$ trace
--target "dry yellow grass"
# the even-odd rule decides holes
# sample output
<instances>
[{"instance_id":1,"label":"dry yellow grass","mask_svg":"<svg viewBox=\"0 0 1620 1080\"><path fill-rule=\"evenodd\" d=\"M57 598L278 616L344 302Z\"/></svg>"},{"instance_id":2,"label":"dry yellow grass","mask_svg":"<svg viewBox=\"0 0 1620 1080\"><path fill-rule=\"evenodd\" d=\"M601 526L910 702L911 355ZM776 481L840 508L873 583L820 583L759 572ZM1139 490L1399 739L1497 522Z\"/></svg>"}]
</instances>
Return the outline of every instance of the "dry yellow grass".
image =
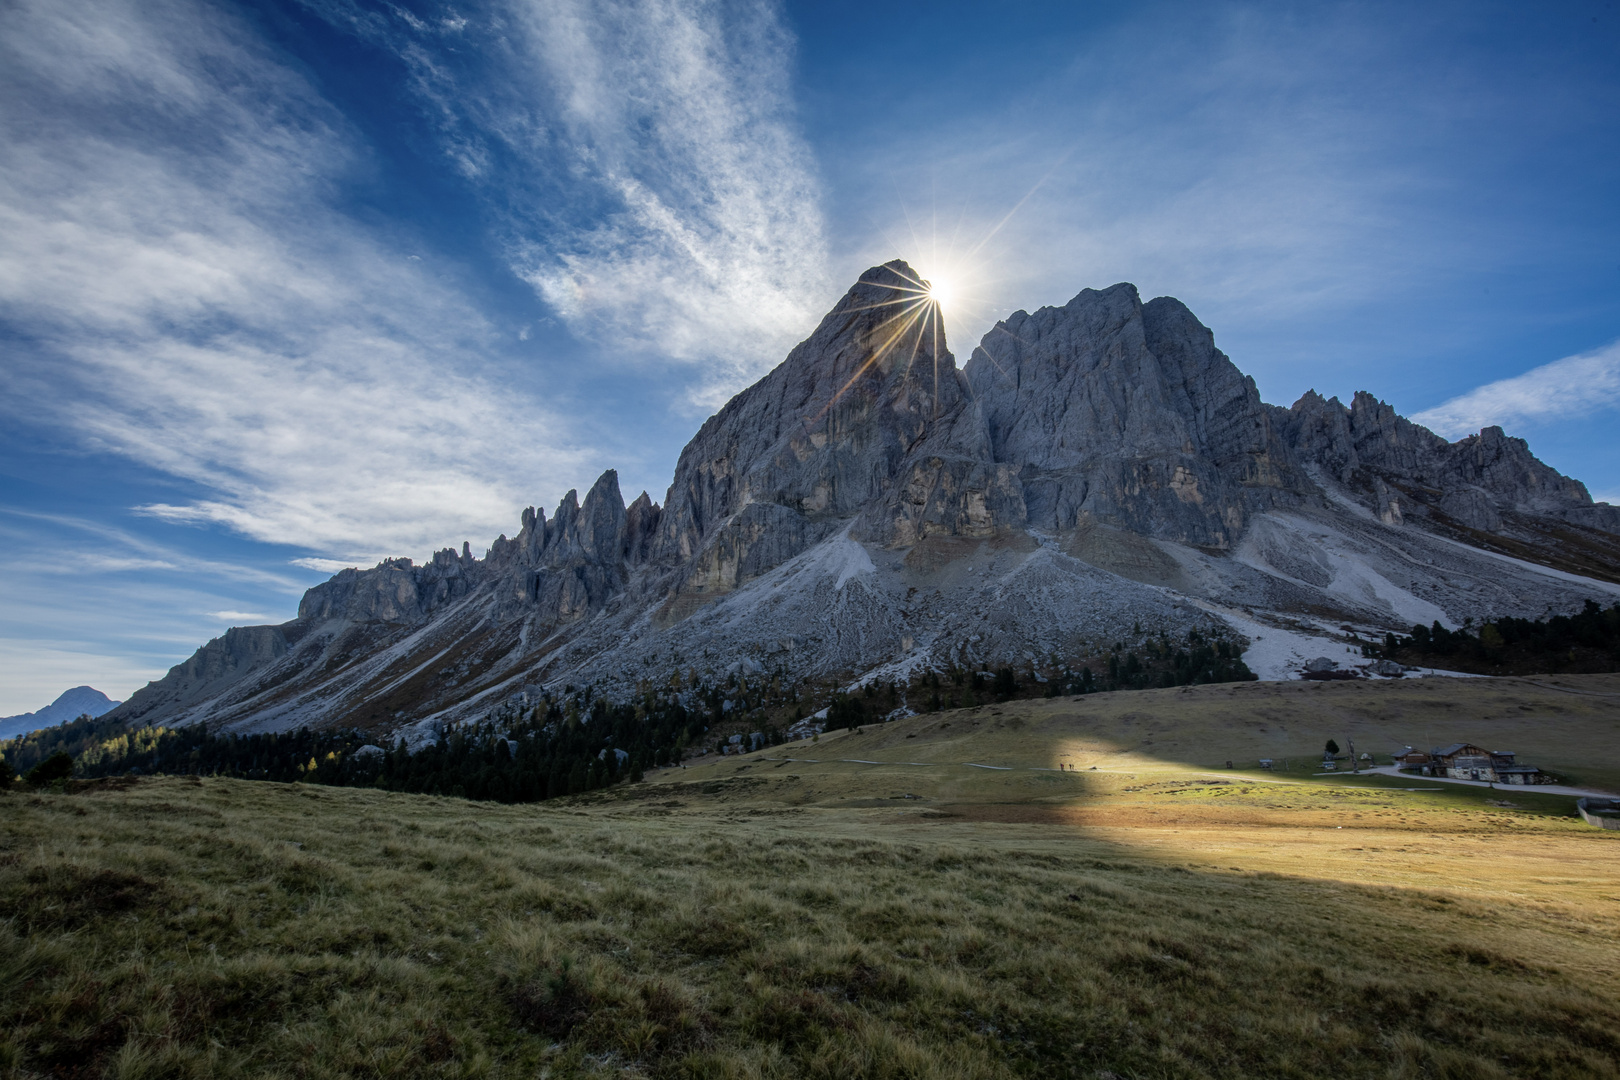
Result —
<instances>
[{"instance_id":1,"label":"dry yellow grass","mask_svg":"<svg viewBox=\"0 0 1620 1080\"><path fill-rule=\"evenodd\" d=\"M1620 793L1620 674L1502 679L1421 679L1364 683L1239 684L1008 703L917 717L651 775L650 782L694 790L723 781L711 797L723 805L887 808L874 819L886 832L916 821L1049 825L1064 835L1107 841L1142 855L1338 880L1459 889L1490 896L1589 902L1601 910L1620 901L1615 841L1570 816L1574 799L1525 788L1478 789L1412 777L1316 776L1325 739L1380 756L1401 748L1466 740L1508 750L1579 782ZM1262 756L1278 762L1275 772L1254 768ZM869 765L859 761L924 763Z\"/></svg>"},{"instance_id":2,"label":"dry yellow grass","mask_svg":"<svg viewBox=\"0 0 1620 1080\"><path fill-rule=\"evenodd\" d=\"M1227 757L1315 753L1326 736L1374 740L1445 707L1462 714L1427 737L1511 743L1524 757L1589 778L1620 775L1613 679L1559 680L1583 695L1503 683L1399 683L1376 687L1212 688L1021 703L906 721L662 775L565 804L511 807L347 789L171 778L0 802L0 1066L8 1075L123 1076L1301 1077L1609 1077L1620 1068L1620 835L1588 828L1567 814L1570 800L1515 791L1403 791L1422 782L1262 776L1222 768ZM1083 772L1050 771L1068 753ZM834 758L935 763L863 765Z\"/></svg>"},{"instance_id":3,"label":"dry yellow grass","mask_svg":"<svg viewBox=\"0 0 1620 1080\"><path fill-rule=\"evenodd\" d=\"M1229 759L1241 770L1256 768L1259 758L1288 759L1294 773L1312 773L1328 738L1383 758L1410 744L1424 749L1449 742L1468 741L1519 753L1522 759L1569 776L1573 781L1620 792L1620 674L1491 679L1413 679L1370 682L1245 683L1021 701L917 717L867 728L859 735L838 732L839 757L944 762L972 761L1022 767L1136 768L1175 765L1207 769L1222 768ZM762 756L821 756L806 743ZM738 761L726 758L719 766L734 768Z\"/></svg>"}]
</instances>

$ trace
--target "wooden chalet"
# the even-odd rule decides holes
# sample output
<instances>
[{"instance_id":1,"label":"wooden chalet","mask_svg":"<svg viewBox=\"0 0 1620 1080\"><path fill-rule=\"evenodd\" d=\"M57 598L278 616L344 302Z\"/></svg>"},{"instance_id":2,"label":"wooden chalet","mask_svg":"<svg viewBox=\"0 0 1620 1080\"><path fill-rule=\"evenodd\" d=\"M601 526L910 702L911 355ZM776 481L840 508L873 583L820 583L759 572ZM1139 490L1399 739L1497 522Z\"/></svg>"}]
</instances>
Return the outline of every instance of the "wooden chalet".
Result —
<instances>
[{"instance_id":1,"label":"wooden chalet","mask_svg":"<svg viewBox=\"0 0 1620 1080\"><path fill-rule=\"evenodd\" d=\"M1490 751L1471 743L1455 743L1433 749L1429 754L1411 750L1396 758L1400 768L1412 768L1424 775L1516 785L1531 785L1548 783L1551 779L1535 766L1517 764L1515 751Z\"/></svg>"}]
</instances>

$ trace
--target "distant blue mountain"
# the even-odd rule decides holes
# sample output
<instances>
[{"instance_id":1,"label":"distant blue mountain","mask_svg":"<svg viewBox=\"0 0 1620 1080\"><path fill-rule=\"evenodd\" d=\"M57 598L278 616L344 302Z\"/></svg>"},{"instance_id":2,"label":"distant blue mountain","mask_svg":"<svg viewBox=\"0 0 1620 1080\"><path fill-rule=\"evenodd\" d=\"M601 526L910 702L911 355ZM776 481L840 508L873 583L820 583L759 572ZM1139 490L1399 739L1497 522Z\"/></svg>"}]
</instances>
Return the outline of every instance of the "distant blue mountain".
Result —
<instances>
[{"instance_id":1,"label":"distant blue mountain","mask_svg":"<svg viewBox=\"0 0 1620 1080\"><path fill-rule=\"evenodd\" d=\"M120 702L110 699L101 692L89 686L78 686L65 692L49 705L35 712L0 718L0 739L10 738L43 728L55 726L87 714L98 717L116 707Z\"/></svg>"}]
</instances>

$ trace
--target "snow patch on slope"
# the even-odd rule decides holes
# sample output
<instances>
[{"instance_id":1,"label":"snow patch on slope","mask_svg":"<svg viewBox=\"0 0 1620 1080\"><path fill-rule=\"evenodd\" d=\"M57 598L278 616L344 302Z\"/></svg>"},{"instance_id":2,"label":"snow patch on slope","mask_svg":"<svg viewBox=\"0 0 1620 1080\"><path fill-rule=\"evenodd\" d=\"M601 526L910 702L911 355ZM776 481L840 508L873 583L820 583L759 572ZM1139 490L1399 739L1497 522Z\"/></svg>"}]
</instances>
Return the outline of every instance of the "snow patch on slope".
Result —
<instances>
[{"instance_id":1,"label":"snow patch on slope","mask_svg":"<svg viewBox=\"0 0 1620 1080\"><path fill-rule=\"evenodd\" d=\"M1346 665L1353 657L1344 652L1344 644L1324 635L1318 636L1264 624L1235 611L1213 605L1200 605L1226 622L1249 640L1250 644L1243 655L1243 662L1263 681L1298 680L1306 660L1322 655Z\"/></svg>"},{"instance_id":2,"label":"snow patch on slope","mask_svg":"<svg viewBox=\"0 0 1620 1080\"><path fill-rule=\"evenodd\" d=\"M859 575L876 573L876 568L864 546L849 537L847 527L840 536L824 545L826 550L823 556L831 569L835 568L837 573L835 591L841 591L848 580Z\"/></svg>"},{"instance_id":3,"label":"snow patch on slope","mask_svg":"<svg viewBox=\"0 0 1620 1080\"><path fill-rule=\"evenodd\" d=\"M1272 513L1260 517L1234 553L1235 561L1303 587L1318 589L1360 607L1386 612L1405 625L1439 623L1450 628L1456 625L1442 608L1413 594L1390 579L1376 564L1366 545L1320 521L1311 521L1290 514Z\"/></svg>"}]
</instances>

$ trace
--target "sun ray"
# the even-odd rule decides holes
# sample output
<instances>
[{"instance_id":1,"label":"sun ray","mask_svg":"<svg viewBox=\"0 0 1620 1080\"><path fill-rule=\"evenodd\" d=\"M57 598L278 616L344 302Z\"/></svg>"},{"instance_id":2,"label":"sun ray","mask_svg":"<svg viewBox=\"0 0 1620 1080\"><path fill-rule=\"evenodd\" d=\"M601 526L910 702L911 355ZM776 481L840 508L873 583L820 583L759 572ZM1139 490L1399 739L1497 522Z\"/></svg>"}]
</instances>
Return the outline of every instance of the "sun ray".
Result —
<instances>
[{"instance_id":1,"label":"sun ray","mask_svg":"<svg viewBox=\"0 0 1620 1080\"><path fill-rule=\"evenodd\" d=\"M820 422L849 389L874 365L881 362L910 328L916 324L922 311L929 307L926 297L912 302L903 310L876 328L880 332L893 326L887 338L874 348L845 384L835 393L811 421L812 426Z\"/></svg>"},{"instance_id":2,"label":"sun ray","mask_svg":"<svg viewBox=\"0 0 1620 1080\"><path fill-rule=\"evenodd\" d=\"M932 357L933 361L933 380L931 390L933 419L938 420L940 397L939 370L940 347L939 338L942 316L942 307L936 304L932 307L930 320L933 337Z\"/></svg>"},{"instance_id":3,"label":"sun ray","mask_svg":"<svg viewBox=\"0 0 1620 1080\"><path fill-rule=\"evenodd\" d=\"M923 331L919 330L919 332L911 336L911 348L902 377L902 381L909 380L915 361L917 353L923 341Z\"/></svg>"},{"instance_id":4,"label":"sun ray","mask_svg":"<svg viewBox=\"0 0 1620 1080\"><path fill-rule=\"evenodd\" d=\"M1073 153L1078 144L1072 144L1017 203L979 242L968 254L970 258L985 246L1017 213Z\"/></svg>"}]
</instances>

